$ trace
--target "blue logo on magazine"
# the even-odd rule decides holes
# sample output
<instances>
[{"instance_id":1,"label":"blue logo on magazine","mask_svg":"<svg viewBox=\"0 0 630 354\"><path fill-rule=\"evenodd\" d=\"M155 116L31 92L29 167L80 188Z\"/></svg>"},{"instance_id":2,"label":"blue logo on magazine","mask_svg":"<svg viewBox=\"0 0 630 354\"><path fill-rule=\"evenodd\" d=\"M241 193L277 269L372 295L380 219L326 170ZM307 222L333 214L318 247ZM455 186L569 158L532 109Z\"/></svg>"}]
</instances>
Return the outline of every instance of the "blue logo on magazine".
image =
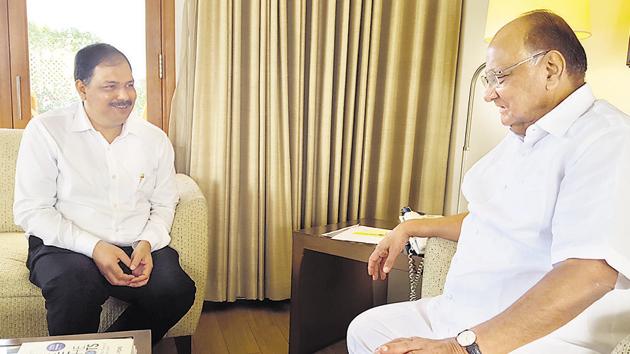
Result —
<instances>
[{"instance_id":1,"label":"blue logo on magazine","mask_svg":"<svg viewBox=\"0 0 630 354\"><path fill-rule=\"evenodd\" d=\"M64 349L65 348L65 344L61 343L52 343L48 345L47 348L48 351L59 351Z\"/></svg>"}]
</instances>

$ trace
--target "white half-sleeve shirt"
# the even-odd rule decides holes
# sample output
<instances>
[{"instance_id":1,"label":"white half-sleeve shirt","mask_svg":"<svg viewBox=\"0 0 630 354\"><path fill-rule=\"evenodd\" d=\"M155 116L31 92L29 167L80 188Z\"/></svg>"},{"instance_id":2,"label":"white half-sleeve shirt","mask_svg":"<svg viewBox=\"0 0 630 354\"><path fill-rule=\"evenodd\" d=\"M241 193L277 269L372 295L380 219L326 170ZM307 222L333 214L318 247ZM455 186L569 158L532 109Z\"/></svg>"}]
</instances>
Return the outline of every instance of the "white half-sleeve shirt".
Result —
<instances>
[{"instance_id":1,"label":"white half-sleeve shirt","mask_svg":"<svg viewBox=\"0 0 630 354\"><path fill-rule=\"evenodd\" d=\"M34 235L42 239L45 244L71 250L91 257L95 245L100 239L119 246L133 246L137 241L144 240L149 241L153 251L165 247L170 241L169 234L178 198L175 182L174 157L172 145L163 131L149 123L132 115L127 119L119 136L110 144L91 124L81 103L77 103L65 108L51 111L33 118L24 131L17 160L14 205L14 221L25 230L27 236Z\"/></svg>"},{"instance_id":2,"label":"white half-sleeve shirt","mask_svg":"<svg viewBox=\"0 0 630 354\"><path fill-rule=\"evenodd\" d=\"M467 173L462 190L469 203L469 214L464 220L457 249L448 274L443 295L431 299L427 311L434 331L445 336L450 336L492 318L510 306L558 263L570 258L603 259L619 273L616 289L610 292L561 329L569 340L606 352L630 332L630 193L630 118L606 102L595 99L588 85L583 85L528 129L524 138L511 132Z\"/></svg>"}]
</instances>

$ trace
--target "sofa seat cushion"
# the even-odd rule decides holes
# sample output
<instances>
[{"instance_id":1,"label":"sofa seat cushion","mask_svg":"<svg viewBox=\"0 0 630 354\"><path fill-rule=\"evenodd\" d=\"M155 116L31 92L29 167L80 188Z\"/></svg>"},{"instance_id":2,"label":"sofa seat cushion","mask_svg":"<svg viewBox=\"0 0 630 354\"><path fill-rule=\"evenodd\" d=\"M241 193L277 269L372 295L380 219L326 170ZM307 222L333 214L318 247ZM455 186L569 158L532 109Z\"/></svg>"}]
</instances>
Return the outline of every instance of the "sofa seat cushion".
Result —
<instances>
[{"instance_id":1,"label":"sofa seat cushion","mask_svg":"<svg viewBox=\"0 0 630 354\"><path fill-rule=\"evenodd\" d=\"M0 220L0 233L9 232L18 232L22 231L13 221L14 184L17 157L22 134L22 129L0 129Z\"/></svg>"},{"instance_id":2,"label":"sofa seat cushion","mask_svg":"<svg viewBox=\"0 0 630 354\"><path fill-rule=\"evenodd\" d=\"M44 299L41 294L41 290L29 281L29 271L25 264L28 252L28 241L23 233L0 233L0 242L2 242L0 252L0 301L0 338L11 338L37 336L47 336L46 314ZM110 297L105 304L101 316L101 332L118 318L127 306L125 302ZM21 320L17 322L12 314L19 313Z\"/></svg>"},{"instance_id":3,"label":"sofa seat cushion","mask_svg":"<svg viewBox=\"0 0 630 354\"><path fill-rule=\"evenodd\" d=\"M29 277L29 271L25 264L28 251L28 241L23 233L0 233L0 270L0 298L23 297L41 297L41 290L28 281Z\"/></svg>"}]
</instances>

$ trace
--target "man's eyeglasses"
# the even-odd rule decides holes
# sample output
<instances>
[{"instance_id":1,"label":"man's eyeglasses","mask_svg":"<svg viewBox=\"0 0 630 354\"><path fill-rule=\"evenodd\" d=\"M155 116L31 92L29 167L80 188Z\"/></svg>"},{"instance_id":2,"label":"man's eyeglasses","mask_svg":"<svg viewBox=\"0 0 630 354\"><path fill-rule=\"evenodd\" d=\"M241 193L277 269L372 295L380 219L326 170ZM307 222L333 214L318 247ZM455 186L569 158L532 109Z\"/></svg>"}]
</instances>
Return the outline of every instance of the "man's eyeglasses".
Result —
<instances>
[{"instance_id":1,"label":"man's eyeglasses","mask_svg":"<svg viewBox=\"0 0 630 354\"><path fill-rule=\"evenodd\" d=\"M481 75L481 81L485 88L494 88L501 85L498 80L510 74L510 72L520 65L530 61L536 58L549 52L549 50L545 51L542 51L505 68L501 69L495 71L491 70Z\"/></svg>"}]
</instances>

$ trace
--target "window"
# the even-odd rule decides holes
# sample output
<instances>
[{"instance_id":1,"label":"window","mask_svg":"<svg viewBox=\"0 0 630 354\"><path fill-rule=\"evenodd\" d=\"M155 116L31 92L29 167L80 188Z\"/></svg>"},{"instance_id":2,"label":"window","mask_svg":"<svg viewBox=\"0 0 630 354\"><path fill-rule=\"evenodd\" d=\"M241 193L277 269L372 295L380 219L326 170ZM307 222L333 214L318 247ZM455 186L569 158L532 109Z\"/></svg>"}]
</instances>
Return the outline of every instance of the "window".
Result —
<instances>
[{"instance_id":1,"label":"window","mask_svg":"<svg viewBox=\"0 0 630 354\"><path fill-rule=\"evenodd\" d=\"M85 45L96 42L110 43L125 53L131 62L138 93L138 97L134 111L139 116L166 130L171 97L174 90L175 63L174 36L174 0L122 0L100 1L68 0L0 0L0 128L23 128L32 116L55 108L62 107L78 99L73 83L73 61L75 52Z\"/></svg>"}]
</instances>

